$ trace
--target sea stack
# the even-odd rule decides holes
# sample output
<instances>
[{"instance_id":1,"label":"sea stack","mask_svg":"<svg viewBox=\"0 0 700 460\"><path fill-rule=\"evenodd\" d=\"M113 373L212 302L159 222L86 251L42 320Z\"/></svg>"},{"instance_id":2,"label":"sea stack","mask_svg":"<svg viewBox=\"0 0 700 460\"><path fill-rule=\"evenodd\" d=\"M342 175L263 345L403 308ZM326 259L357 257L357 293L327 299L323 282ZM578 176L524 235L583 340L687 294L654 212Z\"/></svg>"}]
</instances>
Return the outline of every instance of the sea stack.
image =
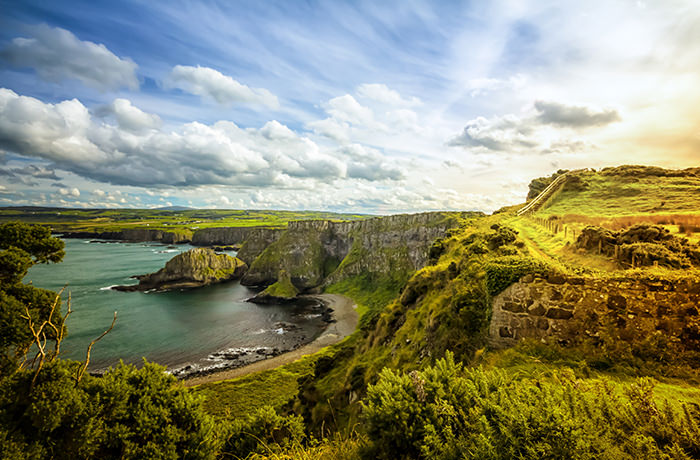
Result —
<instances>
[{"instance_id":1,"label":"sea stack","mask_svg":"<svg viewBox=\"0 0 700 460\"><path fill-rule=\"evenodd\" d=\"M142 291L153 290L157 291L194 288L237 279L243 276L247 269L246 263L235 257L224 254L216 254L213 250L205 248L195 248L180 254L174 257L166 263L165 267L154 273L134 277L139 280L139 285L117 286L112 289L123 291Z\"/></svg>"}]
</instances>

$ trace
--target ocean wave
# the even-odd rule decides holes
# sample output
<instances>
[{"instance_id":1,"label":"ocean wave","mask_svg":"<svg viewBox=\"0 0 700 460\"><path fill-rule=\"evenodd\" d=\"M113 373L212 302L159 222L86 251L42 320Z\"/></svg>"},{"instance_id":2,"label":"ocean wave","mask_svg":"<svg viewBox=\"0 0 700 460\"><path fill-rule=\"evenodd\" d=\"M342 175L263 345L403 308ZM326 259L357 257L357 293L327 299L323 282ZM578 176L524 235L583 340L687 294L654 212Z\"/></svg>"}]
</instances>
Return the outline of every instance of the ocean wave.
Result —
<instances>
[{"instance_id":1,"label":"ocean wave","mask_svg":"<svg viewBox=\"0 0 700 460\"><path fill-rule=\"evenodd\" d=\"M98 289L101 291L111 290L113 288L120 285L112 285L108 286L100 288Z\"/></svg>"}]
</instances>

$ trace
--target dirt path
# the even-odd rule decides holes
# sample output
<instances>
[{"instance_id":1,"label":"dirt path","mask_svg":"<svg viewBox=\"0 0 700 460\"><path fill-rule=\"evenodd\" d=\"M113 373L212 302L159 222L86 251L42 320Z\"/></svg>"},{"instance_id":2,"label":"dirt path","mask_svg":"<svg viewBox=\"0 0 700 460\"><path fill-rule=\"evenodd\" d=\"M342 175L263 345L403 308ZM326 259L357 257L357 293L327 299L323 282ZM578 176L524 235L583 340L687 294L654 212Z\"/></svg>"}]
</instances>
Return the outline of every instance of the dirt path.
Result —
<instances>
[{"instance_id":1,"label":"dirt path","mask_svg":"<svg viewBox=\"0 0 700 460\"><path fill-rule=\"evenodd\" d=\"M321 335L312 342L297 349L283 354L238 368L225 370L208 375L195 377L183 381L184 386L189 387L201 384L214 382L236 378L256 372L272 369L292 362L306 355L315 353L325 347L336 343L354 332L358 321L357 306L350 298L337 294L321 294L309 296L320 300L333 310L333 317L337 322L330 323Z\"/></svg>"}]
</instances>

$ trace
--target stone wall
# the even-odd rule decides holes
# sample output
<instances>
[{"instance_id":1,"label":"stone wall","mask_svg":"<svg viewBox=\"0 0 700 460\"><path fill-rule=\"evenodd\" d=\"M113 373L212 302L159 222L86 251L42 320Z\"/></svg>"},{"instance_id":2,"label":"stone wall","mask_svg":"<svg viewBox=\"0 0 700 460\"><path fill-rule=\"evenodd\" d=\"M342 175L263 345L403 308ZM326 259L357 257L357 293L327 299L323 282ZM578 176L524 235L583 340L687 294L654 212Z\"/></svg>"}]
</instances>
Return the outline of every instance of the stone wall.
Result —
<instances>
[{"instance_id":1,"label":"stone wall","mask_svg":"<svg viewBox=\"0 0 700 460\"><path fill-rule=\"evenodd\" d=\"M527 275L495 298L489 332L490 342L496 346L511 346L525 338L540 339L551 338L565 344L577 342L586 337L597 338L604 329L612 329L620 340L631 341L641 341L658 331L684 349L700 350L700 279L693 277L672 280L656 278L619 278L607 279L553 275L545 279Z\"/></svg>"}]
</instances>

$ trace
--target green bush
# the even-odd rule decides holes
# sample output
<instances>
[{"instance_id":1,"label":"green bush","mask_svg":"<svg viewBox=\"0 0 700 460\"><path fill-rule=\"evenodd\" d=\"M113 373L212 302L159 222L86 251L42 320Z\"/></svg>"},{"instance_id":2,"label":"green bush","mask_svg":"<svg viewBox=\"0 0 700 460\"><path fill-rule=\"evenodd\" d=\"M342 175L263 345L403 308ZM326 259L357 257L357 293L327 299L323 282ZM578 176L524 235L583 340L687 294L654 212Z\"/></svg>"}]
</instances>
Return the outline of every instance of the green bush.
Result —
<instances>
[{"instance_id":1,"label":"green bush","mask_svg":"<svg viewBox=\"0 0 700 460\"><path fill-rule=\"evenodd\" d=\"M376 385L370 385L363 412L371 445L365 457L384 459L515 459L691 459L700 456L700 407L684 405L680 410L667 406L660 407L655 403L652 380L642 379L629 386L626 394L618 394L608 381L590 383L575 379L571 371L558 372L551 379L517 380L501 371L465 370L449 354L424 371L401 374L385 369Z\"/></svg>"},{"instance_id":2,"label":"green bush","mask_svg":"<svg viewBox=\"0 0 700 460\"><path fill-rule=\"evenodd\" d=\"M82 363L58 359L45 365L33 383L35 372L31 370L20 371L0 382L0 458L15 459L30 458L80 459L94 458L151 459L212 458L217 446L213 423L203 412L194 396L183 388L174 384L175 378L165 373L163 367L146 363L140 370L131 365L122 364L99 379L86 374L78 381L76 375Z\"/></svg>"},{"instance_id":3,"label":"green bush","mask_svg":"<svg viewBox=\"0 0 700 460\"><path fill-rule=\"evenodd\" d=\"M260 453L279 452L293 443L299 443L306 438L302 416L279 416L272 407L266 406L259 409L245 419L233 421L228 436L222 451L223 456L234 456L234 458L244 458L253 453Z\"/></svg>"},{"instance_id":4,"label":"green bush","mask_svg":"<svg viewBox=\"0 0 700 460\"><path fill-rule=\"evenodd\" d=\"M486 273L488 293L492 296L496 296L523 276L527 274L543 274L552 271L547 265L534 259L523 256L506 256L493 259L486 263L484 267Z\"/></svg>"}]
</instances>

